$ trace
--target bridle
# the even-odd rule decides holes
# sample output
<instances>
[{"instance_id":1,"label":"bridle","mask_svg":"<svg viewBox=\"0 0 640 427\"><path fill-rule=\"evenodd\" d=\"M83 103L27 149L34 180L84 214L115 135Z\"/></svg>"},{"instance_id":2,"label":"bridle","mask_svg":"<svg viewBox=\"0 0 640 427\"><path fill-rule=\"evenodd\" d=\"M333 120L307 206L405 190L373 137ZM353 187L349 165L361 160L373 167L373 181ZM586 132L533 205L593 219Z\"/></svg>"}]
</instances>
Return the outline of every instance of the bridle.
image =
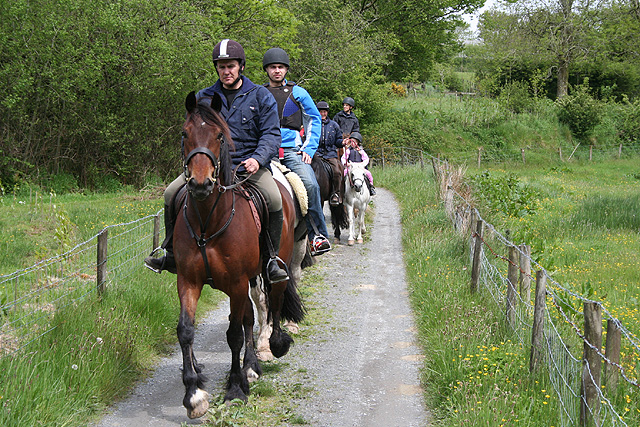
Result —
<instances>
[{"instance_id":1,"label":"bridle","mask_svg":"<svg viewBox=\"0 0 640 427\"><path fill-rule=\"evenodd\" d=\"M358 178L354 179L351 171L348 171L347 176L348 174L349 181L351 188L355 188L357 180L358 181L360 181L360 186L364 185L364 175L362 178Z\"/></svg>"},{"instance_id":2,"label":"bridle","mask_svg":"<svg viewBox=\"0 0 640 427\"><path fill-rule=\"evenodd\" d=\"M221 235L229 226L235 214L235 206L236 196L235 191L232 191L232 207L228 218L224 225L210 236L206 237L206 231L214 211L223 194L228 190L232 190L241 185L249 178L249 174L243 180L227 186L223 185L218 181L220 170L220 161L211 150L206 147L197 147L189 152L184 161L183 167L187 183L193 178L188 169L188 164L193 157L199 154L204 154L212 161L214 169L213 179L214 187L218 186L218 193L205 221L202 220L199 209L195 208L196 215L200 226L200 236L198 237L190 223L187 214L189 196L185 198L185 202L183 208L183 215L185 223L190 234L200 249L203 259L207 276L207 282L210 286L214 287L211 270L206 253L206 246L208 242ZM227 143L224 133L220 132L217 137L221 148ZM189 189L188 194L196 206L197 201ZM233 181L235 181L236 174L240 165L233 170ZM200 126L207 124L203 121Z\"/></svg>"}]
</instances>

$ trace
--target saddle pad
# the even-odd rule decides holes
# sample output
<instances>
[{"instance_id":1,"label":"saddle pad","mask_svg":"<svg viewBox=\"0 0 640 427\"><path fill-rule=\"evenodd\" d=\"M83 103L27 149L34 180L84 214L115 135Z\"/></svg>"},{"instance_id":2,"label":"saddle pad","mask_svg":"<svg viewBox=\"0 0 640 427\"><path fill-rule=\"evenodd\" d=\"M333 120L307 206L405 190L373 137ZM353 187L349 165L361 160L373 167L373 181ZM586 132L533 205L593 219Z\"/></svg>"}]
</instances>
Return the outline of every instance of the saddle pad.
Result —
<instances>
[{"instance_id":1,"label":"saddle pad","mask_svg":"<svg viewBox=\"0 0 640 427\"><path fill-rule=\"evenodd\" d=\"M292 197L297 197L301 210L302 216L306 216L308 211L308 198L306 190L302 181L299 176L282 164L276 161L272 161L271 163L274 179L278 180L286 187L290 187L293 192ZM282 180L286 177L286 181Z\"/></svg>"}]
</instances>

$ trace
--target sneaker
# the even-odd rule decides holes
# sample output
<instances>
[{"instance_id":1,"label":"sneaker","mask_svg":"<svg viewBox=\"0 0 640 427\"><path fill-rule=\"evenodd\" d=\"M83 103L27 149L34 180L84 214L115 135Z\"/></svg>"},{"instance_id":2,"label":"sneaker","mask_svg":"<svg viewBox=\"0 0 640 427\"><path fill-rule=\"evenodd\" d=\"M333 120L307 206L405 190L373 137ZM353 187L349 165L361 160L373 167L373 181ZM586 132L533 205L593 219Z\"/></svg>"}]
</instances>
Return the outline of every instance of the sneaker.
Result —
<instances>
[{"instance_id":1,"label":"sneaker","mask_svg":"<svg viewBox=\"0 0 640 427\"><path fill-rule=\"evenodd\" d=\"M311 255L314 256L320 255L331 250L331 246L328 240L323 236L319 235L314 237L313 241L311 243Z\"/></svg>"}]
</instances>

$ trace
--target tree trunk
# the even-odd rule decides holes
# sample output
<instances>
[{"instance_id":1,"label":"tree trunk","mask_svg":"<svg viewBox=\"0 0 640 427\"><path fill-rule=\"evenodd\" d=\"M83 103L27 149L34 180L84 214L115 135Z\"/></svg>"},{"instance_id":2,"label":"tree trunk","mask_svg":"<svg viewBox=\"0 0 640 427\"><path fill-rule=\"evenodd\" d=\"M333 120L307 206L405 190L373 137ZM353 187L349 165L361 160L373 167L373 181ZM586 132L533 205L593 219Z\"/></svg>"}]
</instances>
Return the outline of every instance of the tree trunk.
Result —
<instances>
[{"instance_id":1,"label":"tree trunk","mask_svg":"<svg viewBox=\"0 0 640 427\"><path fill-rule=\"evenodd\" d=\"M562 59L559 64L558 68L557 85L557 97L561 98L567 95L568 91L569 65L567 60Z\"/></svg>"}]
</instances>

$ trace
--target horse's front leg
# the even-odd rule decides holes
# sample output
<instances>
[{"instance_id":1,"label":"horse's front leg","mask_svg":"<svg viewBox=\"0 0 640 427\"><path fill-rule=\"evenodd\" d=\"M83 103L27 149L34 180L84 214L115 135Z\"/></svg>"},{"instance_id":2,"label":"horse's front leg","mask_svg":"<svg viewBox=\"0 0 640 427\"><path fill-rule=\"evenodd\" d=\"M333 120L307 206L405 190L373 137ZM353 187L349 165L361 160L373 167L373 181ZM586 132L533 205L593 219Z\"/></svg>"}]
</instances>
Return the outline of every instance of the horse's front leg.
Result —
<instances>
[{"instance_id":1,"label":"horse's front leg","mask_svg":"<svg viewBox=\"0 0 640 427\"><path fill-rule=\"evenodd\" d=\"M200 372L201 370L197 363L193 354L193 344L195 332L195 315L198 299L200 295L201 288L187 284L186 285L180 276L178 279L178 289L180 297L181 308L179 320L177 328L177 333L181 348L183 359L182 377L186 392L183 400L183 404L187 410L187 414L189 418L197 418L202 416L207 412L209 405L208 401L210 397L208 393L204 390L204 383L207 379Z\"/></svg>"},{"instance_id":2,"label":"horse's front leg","mask_svg":"<svg viewBox=\"0 0 640 427\"><path fill-rule=\"evenodd\" d=\"M262 374L262 370L259 364L254 347L253 329L254 323L254 319L253 306L249 295L247 295L243 322L245 341L245 351L243 365L243 369L249 382L252 382L258 379Z\"/></svg>"},{"instance_id":3,"label":"horse's front leg","mask_svg":"<svg viewBox=\"0 0 640 427\"><path fill-rule=\"evenodd\" d=\"M251 280L251 297L256 307L259 327L258 332L258 336L256 348L258 359L262 361L269 361L273 360L273 355L271 352L269 345L269 341L272 331L272 325L269 319L267 295L264 288L264 284L262 276L258 276Z\"/></svg>"},{"instance_id":4,"label":"horse's front leg","mask_svg":"<svg viewBox=\"0 0 640 427\"><path fill-rule=\"evenodd\" d=\"M229 402L235 399L239 399L244 402L247 402L247 394L249 394L249 385L247 377L241 366L241 352L244 341L243 325L245 310L248 298L248 279L246 285L242 286L240 283L236 283L231 286L232 290L229 295L230 299L230 306L231 310L229 327L227 331L227 341L232 353L232 360L227 387L227 391L224 398L224 402Z\"/></svg>"},{"instance_id":5,"label":"horse's front leg","mask_svg":"<svg viewBox=\"0 0 640 427\"><path fill-rule=\"evenodd\" d=\"M364 208L359 210L357 220L358 227L357 234L357 243L361 244L363 243L363 239L362 234L365 230L365 215L366 205Z\"/></svg>"},{"instance_id":6,"label":"horse's front leg","mask_svg":"<svg viewBox=\"0 0 640 427\"><path fill-rule=\"evenodd\" d=\"M355 237L355 224L354 207L352 204L348 204L350 205L347 205L347 212L348 216L349 228L348 245L350 246L354 245L355 241L354 239Z\"/></svg>"},{"instance_id":7,"label":"horse's front leg","mask_svg":"<svg viewBox=\"0 0 640 427\"><path fill-rule=\"evenodd\" d=\"M287 281L283 282L272 284L270 295L270 309L272 328L271 336L269 340L270 348L274 356L278 358L284 356L289 350L293 340L288 334L288 333L282 330L280 324L281 316L281 312L284 300L284 293L287 285Z\"/></svg>"}]
</instances>

